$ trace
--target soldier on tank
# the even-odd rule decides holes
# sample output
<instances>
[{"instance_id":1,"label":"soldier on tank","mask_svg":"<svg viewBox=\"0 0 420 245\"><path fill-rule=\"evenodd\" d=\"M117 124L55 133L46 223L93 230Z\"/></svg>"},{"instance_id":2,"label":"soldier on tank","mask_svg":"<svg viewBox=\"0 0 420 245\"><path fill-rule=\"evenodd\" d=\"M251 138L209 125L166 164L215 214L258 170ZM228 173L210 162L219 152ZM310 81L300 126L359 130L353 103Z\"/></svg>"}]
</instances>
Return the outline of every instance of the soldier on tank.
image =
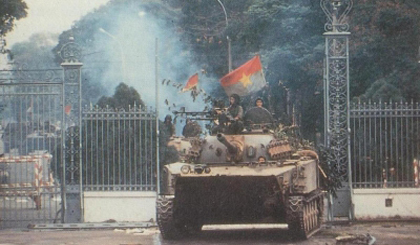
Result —
<instances>
[{"instance_id":1,"label":"soldier on tank","mask_svg":"<svg viewBox=\"0 0 420 245\"><path fill-rule=\"evenodd\" d=\"M261 163L266 163L266 158L263 156L259 156L258 159L258 163L263 164Z\"/></svg>"},{"instance_id":2,"label":"soldier on tank","mask_svg":"<svg viewBox=\"0 0 420 245\"><path fill-rule=\"evenodd\" d=\"M211 130L211 133L214 135L218 133L225 133L226 128L228 121L228 119L225 112L225 106L223 101L221 100L216 100L214 101L213 102L213 115L215 116L214 125Z\"/></svg>"},{"instance_id":3,"label":"soldier on tank","mask_svg":"<svg viewBox=\"0 0 420 245\"><path fill-rule=\"evenodd\" d=\"M172 118L171 115L166 115L165 119L164 120L164 128L165 132L168 136L169 137L173 136L175 133L175 128L172 122Z\"/></svg>"},{"instance_id":4,"label":"soldier on tank","mask_svg":"<svg viewBox=\"0 0 420 245\"><path fill-rule=\"evenodd\" d=\"M239 95L235 94L233 94L229 97L230 105L227 110L227 116L230 121L227 131L228 134L236 134L241 133L244 127L243 122L243 109L241 105L240 107L240 99Z\"/></svg>"},{"instance_id":5,"label":"soldier on tank","mask_svg":"<svg viewBox=\"0 0 420 245\"><path fill-rule=\"evenodd\" d=\"M196 122L191 120L192 119L187 118L186 121L186 123L183 129L182 134L185 137L198 137L201 133L202 130L200 125Z\"/></svg>"},{"instance_id":6,"label":"soldier on tank","mask_svg":"<svg viewBox=\"0 0 420 245\"><path fill-rule=\"evenodd\" d=\"M255 106L259 108L264 108L263 105L263 100L261 98L257 98L255 102Z\"/></svg>"},{"instance_id":7,"label":"soldier on tank","mask_svg":"<svg viewBox=\"0 0 420 245\"><path fill-rule=\"evenodd\" d=\"M271 113L265 108L263 106L264 104L262 98L257 98L255 101L255 106L249 109L245 114L244 119L246 126L255 125L260 125L260 127L267 129L267 127L271 127L269 126L274 123L274 120Z\"/></svg>"},{"instance_id":8,"label":"soldier on tank","mask_svg":"<svg viewBox=\"0 0 420 245\"><path fill-rule=\"evenodd\" d=\"M230 105L227 109L217 108L216 107L215 111L217 115L216 126L212 130L213 135L217 133L236 134L241 133L244 128L242 118L243 120L243 109L240 105L240 97L236 94L232 94L229 98Z\"/></svg>"}]
</instances>

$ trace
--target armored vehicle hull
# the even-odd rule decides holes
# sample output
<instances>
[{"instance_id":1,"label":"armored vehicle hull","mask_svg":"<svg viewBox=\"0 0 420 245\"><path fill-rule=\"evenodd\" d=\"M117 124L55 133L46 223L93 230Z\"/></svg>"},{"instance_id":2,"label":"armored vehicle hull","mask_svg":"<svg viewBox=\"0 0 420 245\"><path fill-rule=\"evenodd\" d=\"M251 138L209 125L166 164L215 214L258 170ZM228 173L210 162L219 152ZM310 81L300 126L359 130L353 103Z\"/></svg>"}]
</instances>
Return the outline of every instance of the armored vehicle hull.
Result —
<instances>
[{"instance_id":1,"label":"armored vehicle hull","mask_svg":"<svg viewBox=\"0 0 420 245\"><path fill-rule=\"evenodd\" d=\"M164 166L162 174L162 187L157 202L158 224L164 239L175 239L201 230L202 226L206 224L224 224L287 223L294 236L301 238L308 238L321 227L323 203L323 196L319 187L317 154L309 150L293 153L287 141L276 140L271 134L249 134L224 136L220 134L215 136L210 136L200 140L196 138L189 139L181 138L174 139L171 144L175 146L180 154L180 161Z\"/></svg>"}]
</instances>

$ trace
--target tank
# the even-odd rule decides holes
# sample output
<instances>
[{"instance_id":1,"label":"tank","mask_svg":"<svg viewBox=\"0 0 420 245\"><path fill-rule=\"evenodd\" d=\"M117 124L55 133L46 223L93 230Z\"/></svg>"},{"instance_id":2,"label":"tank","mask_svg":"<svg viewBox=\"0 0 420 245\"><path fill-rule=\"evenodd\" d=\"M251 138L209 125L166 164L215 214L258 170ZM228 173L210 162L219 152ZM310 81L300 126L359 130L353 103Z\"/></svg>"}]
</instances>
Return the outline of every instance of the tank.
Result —
<instances>
[{"instance_id":1,"label":"tank","mask_svg":"<svg viewBox=\"0 0 420 245\"><path fill-rule=\"evenodd\" d=\"M212 224L277 224L286 223L293 236L299 239L306 239L320 229L322 221L323 201L323 193L319 186L318 159L316 152L310 150L294 151L288 141L280 137L276 137L274 132L275 124L271 114L266 110L262 112L253 107L244 114L244 129L240 134L230 135L220 133L208 135L204 137L173 137L167 145L175 148L179 156L178 161L162 166L160 191L157 200L157 222L163 239L178 239L201 230L203 225Z\"/></svg>"}]
</instances>

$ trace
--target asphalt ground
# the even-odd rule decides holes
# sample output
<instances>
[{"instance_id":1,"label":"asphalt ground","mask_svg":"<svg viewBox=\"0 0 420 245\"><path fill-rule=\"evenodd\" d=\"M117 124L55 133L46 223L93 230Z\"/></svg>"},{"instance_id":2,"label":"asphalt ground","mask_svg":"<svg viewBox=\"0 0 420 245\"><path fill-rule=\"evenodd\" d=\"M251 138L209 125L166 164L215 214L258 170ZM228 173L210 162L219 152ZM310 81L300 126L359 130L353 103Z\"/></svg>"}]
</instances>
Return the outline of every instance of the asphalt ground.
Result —
<instances>
[{"instance_id":1,"label":"asphalt ground","mask_svg":"<svg viewBox=\"0 0 420 245\"><path fill-rule=\"evenodd\" d=\"M37 245L127 245L193 245L200 244L204 245L221 244L258 245L273 244L331 245L334 244L368 244L367 242L363 243L355 243L363 241L360 238L366 238L368 234L375 239L373 244L406 245L420 245L420 222L388 222L376 223L370 222L368 223L354 223L350 225L326 225L316 234L308 240L293 240L289 232L286 227L247 227L205 226L202 232L185 239L173 241L167 241L162 239L158 229L154 227L145 229L140 228L124 229L70 229L58 230L39 229L0 230L0 245L22 245L26 244ZM347 238L348 241L341 243L337 243L336 238ZM369 241L373 241L372 237Z\"/></svg>"}]
</instances>

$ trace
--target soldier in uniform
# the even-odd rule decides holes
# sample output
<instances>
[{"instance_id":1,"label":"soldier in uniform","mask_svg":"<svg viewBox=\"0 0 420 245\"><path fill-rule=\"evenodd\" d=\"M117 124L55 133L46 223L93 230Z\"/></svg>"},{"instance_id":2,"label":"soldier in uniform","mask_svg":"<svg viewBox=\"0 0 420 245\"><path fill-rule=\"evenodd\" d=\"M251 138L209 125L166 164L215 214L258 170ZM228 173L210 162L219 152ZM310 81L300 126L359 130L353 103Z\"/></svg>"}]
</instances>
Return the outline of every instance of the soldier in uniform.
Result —
<instances>
[{"instance_id":1,"label":"soldier in uniform","mask_svg":"<svg viewBox=\"0 0 420 245\"><path fill-rule=\"evenodd\" d=\"M246 122L246 123L251 124L274 123L274 120L270 112L264 107L263 106L263 101L260 97L255 100L255 106L251 108L246 112L244 117Z\"/></svg>"},{"instance_id":2,"label":"soldier in uniform","mask_svg":"<svg viewBox=\"0 0 420 245\"><path fill-rule=\"evenodd\" d=\"M258 159L258 163L260 163L261 164L266 162L266 158L263 156L259 156Z\"/></svg>"},{"instance_id":3,"label":"soldier in uniform","mask_svg":"<svg viewBox=\"0 0 420 245\"><path fill-rule=\"evenodd\" d=\"M261 98L257 98L255 102L255 106L259 108L263 108L263 100Z\"/></svg>"},{"instance_id":4,"label":"soldier in uniform","mask_svg":"<svg viewBox=\"0 0 420 245\"><path fill-rule=\"evenodd\" d=\"M168 137L172 137L175 133L175 128L172 122L172 118L171 115L166 115L164 122L164 129L168 136Z\"/></svg>"},{"instance_id":5,"label":"soldier in uniform","mask_svg":"<svg viewBox=\"0 0 420 245\"><path fill-rule=\"evenodd\" d=\"M243 117L243 109L241 105L240 107L240 99L239 95L235 94L233 94L229 97L230 105L227 110L230 123L228 126L228 133L231 134L237 134L243 131L244 126L242 121Z\"/></svg>"},{"instance_id":6,"label":"soldier in uniform","mask_svg":"<svg viewBox=\"0 0 420 245\"><path fill-rule=\"evenodd\" d=\"M182 134L185 137L198 137L201 133L202 130L200 125L196 122L191 120L192 119L187 118L186 121L186 123L183 129Z\"/></svg>"}]
</instances>

